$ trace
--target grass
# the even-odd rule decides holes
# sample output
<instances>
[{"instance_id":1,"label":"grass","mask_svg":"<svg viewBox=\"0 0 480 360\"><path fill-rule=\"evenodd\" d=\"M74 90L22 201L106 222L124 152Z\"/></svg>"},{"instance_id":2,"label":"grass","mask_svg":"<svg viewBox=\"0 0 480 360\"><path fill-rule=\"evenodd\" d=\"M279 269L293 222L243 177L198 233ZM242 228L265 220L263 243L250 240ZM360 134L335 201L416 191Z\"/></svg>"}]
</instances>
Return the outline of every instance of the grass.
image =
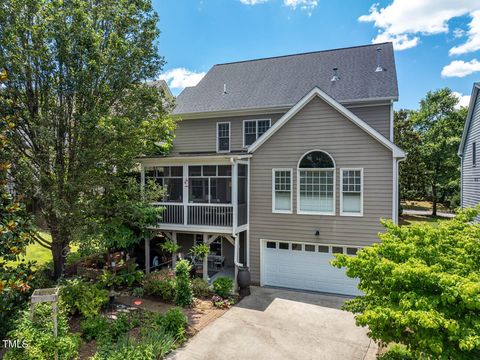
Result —
<instances>
[{"instance_id":1,"label":"grass","mask_svg":"<svg viewBox=\"0 0 480 360\"><path fill-rule=\"evenodd\" d=\"M36 261L36 265L40 266L52 260L52 255L51 250L47 249L35 242L27 246L26 250L26 254L20 256L19 260L15 261L7 262L7 265L14 265L19 264L22 260L29 261ZM49 242L51 242L51 236L48 232L39 231L40 236ZM78 249L78 246L70 245L72 253Z\"/></svg>"},{"instance_id":2,"label":"grass","mask_svg":"<svg viewBox=\"0 0 480 360\"><path fill-rule=\"evenodd\" d=\"M399 223L400 225L409 226L416 224L429 224L430 226L437 227L441 222L445 221L449 221L449 218L442 217L438 217L418 215L402 215L399 219Z\"/></svg>"},{"instance_id":3,"label":"grass","mask_svg":"<svg viewBox=\"0 0 480 360\"><path fill-rule=\"evenodd\" d=\"M431 211L432 209L432 202L428 201L427 201L406 200L401 202L401 206L402 205L404 209L412 210L416 210ZM438 203L437 206L437 211L442 212L452 212L447 207L442 204Z\"/></svg>"}]
</instances>

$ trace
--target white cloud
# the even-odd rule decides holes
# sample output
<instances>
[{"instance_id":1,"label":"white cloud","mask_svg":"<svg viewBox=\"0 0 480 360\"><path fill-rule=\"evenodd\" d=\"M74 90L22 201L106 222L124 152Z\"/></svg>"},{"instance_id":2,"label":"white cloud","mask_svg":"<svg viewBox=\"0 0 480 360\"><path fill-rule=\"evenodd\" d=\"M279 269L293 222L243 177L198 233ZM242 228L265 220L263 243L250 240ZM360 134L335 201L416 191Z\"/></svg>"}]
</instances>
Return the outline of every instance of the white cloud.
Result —
<instances>
[{"instance_id":1,"label":"white cloud","mask_svg":"<svg viewBox=\"0 0 480 360\"><path fill-rule=\"evenodd\" d=\"M464 77L471 74L476 72L480 72L480 63L477 59L473 59L472 61L466 62L462 60L456 60L447 65L443 68L441 73L443 77Z\"/></svg>"},{"instance_id":2,"label":"white cloud","mask_svg":"<svg viewBox=\"0 0 480 360\"><path fill-rule=\"evenodd\" d=\"M479 50L480 48L480 10L474 12L471 14L472 18L471 22L469 24L468 38L466 42L462 45L451 48L449 52L450 55L456 55L463 54Z\"/></svg>"},{"instance_id":3,"label":"white cloud","mask_svg":"<svg viewBox=\"0 0 480 360\"><path fill-rule=\"evenodd\" d=\"M454 91L453 93L459 100L458 104L456 106L457 109L461 107L468 107L470 102L470 95L464 95L458 92L456 92Z\"/></svg>"},{"instance_id":4,"label":"white cloud","mask_svg":"<svg viewBox=\"0 0 480 360\"><path fill-rule=\"evenodd\" d=\"M407 49L418 45L419 40L418 35L430 35L448 32L448 21L453 18L466 15L480 9L480 2L477 0L458 0L454 1L448 0L394 0L391 4L383 8L379 8L377 3L370 8L369 14L360 16L358 21L365 22L373 22L375 27L379 29L379 35L372 41L375 42L387 39L393 42L396 49L401 50Z\"/></svg>"},{"instance_id":5,"label":"white cloud","mask_svg":"<svg viewBox=\"0 0 480 360\"><path fill-rule=\"evenodd\" d=\"M176 68L167 71L158 78L161 80L165 80L171 88L180 89L197 85L200 80L205 76L206 72L198 72L198 73L188 70L185 68Z\"/></svg>"},{"instance_id":6,"label":"white cloud","mask_svg":"<svg viewBox=\"0 0 480 360\"><path fill-rule=\"evenodd\" d=\"M284 0L284 5L292 8L295 9L299 7L303 10L313 10L318 4L318 0Z\"/></svg>"},{"instance_id":7,"label":"white cloud","mask_svg":"<svg viewBox=\"0 0 480 360\"><path fill-rule=\"evenodd\" d=\"M315 8L316 8L318 4L318 0L283 0L283 4L286 6L291 8L295 10L295 9L300 8L301 10L305 10L309 11L309 13ZM265 3L271 0L240 0L241 3L247 5L255 5Z\"/></svg>"},{"instance_id":8,"label":"white cloud","mask_svg":"<svg viewBox=\"0 0 480 360\"><path fill-rule=\"evenodd\" d=\"M247 5L254 5L264 3L270 0L240 0L241 3Z\"/></svg>"}]
</instances>

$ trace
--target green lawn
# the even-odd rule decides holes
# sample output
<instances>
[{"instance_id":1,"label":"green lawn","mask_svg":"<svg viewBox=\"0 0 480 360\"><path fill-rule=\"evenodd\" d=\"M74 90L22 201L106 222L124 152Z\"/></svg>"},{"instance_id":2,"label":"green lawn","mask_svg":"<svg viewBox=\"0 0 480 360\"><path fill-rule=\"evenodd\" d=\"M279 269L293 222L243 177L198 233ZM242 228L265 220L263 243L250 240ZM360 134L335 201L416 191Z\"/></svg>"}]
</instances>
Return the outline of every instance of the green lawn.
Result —
<instances>
[{"instance_id":1,"label":"green lawn","mask_svg":"<svg viewBox=\"0 0 480 360\"><path fill-rule=\"evenodd\" d=\"M418 210L431 211L432 209L432 202L428 201L427 201L406 200L401 202L401 204L404 209L411 210ZM437 206L437 210L440 212L451 212L447 207L442 204L438 203Z\"/></svg>"},{"instance_id":2,"label":"green lawn","mask_svg":"<svg viewBox=\"0 0 480 360\"><path fill-rule=\"evenodd\" d=\"M24 258L26 262L31 261L36 261L38 266L45 264L47 262L52 260L52 254L50 250L43 247L36 242L27 246L25 255L21 255L19 260L17 261L8 262L8 265L14 265L19 263ZM51 236L48 232L39 231L40 235L49 242L51 241ZM71 252L76 251L78 247L71 244Z\"/></svg>"},{"instance_id":3,"label":"green lawn","mask_svg":"<svg viewBox=\"0 0 480 360\"><path fill-rule=\"evenodd\" d=\"M399 219L399 224L401 225L410 226L414 224L428 224L435 227L439 225L439 223L445 221L449 221L449 218L441 217L426 216L418 215L402 215Z\"/></svg>"}]
</instances>

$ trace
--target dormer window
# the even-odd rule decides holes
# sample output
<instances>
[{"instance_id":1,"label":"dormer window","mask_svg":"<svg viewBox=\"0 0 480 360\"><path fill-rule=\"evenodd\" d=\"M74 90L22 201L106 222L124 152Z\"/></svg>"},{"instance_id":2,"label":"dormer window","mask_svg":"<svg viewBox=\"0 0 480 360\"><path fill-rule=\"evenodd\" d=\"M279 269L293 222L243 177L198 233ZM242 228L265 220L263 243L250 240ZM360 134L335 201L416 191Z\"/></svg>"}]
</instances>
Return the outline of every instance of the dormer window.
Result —
<instances>
[{"instance_id":1,"label":"dormer window","mask_svg":"<svg viewBox=\"0 0 480 360\"><path fill-rule=\"evenodd\" d=\"M243 144L245 148L246 147L252 144L270 128L271 124L271 119L258 119L256 120L244 120L243 128L244 136Z\"/></svg>"},{"instance_id":2,"label":"dormer window","mask_svg":"<svg viewBox=\"0 0 480 360\"><path fill-rule=\"evenodd\" d=\"M220 122L218 123L217 124L217 152L230 152L230 122Z\"/></svg>"}]
</instances>

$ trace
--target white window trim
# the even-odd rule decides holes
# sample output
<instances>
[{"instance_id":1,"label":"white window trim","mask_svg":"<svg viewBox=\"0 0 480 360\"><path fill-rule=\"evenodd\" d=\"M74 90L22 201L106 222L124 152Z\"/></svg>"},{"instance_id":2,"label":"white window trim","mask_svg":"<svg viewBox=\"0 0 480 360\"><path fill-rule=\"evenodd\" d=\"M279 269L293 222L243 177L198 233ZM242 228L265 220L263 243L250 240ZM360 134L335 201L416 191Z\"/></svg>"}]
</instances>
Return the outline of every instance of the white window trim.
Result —
<instances>
[{"instance_id":1,"label":"white window trim","mask_svg":"<svg viewBox=\"0 0 480 360\"><path fill-rule=\"evenodd\" d=\"M318 149L312 149L304 153L300 158L297 163L297 179L296 183L297 207L297 214L306 215L320 215L335 216L336 214L336 163L334 158L326 151ZM330 212L309 211L301 210L300 207L301 203L300 198L300 173L302 170L323 171L333 170L333 210ZM334 168L300 168L299 166L301 161L306 154L317 151L322 152L330 156L334 164Z\"/></svg>"},{"instance_id":2,"label":"white window trim","mask_svg":"<svg viewBox=\"0 0 480 360\"><path fill-rule=\"evenodd\" d=\"M247 148L249 146L253 144L247 145L245 143L245 123L247 122L251 122L255 121L256 125L255 127L256 131L255 136L256 134L256 141L255 139L254 144L259 137L258 134L258 125L259 121L268 121L269 123L269 129L272 125L271 124L271 118L263 118L261 119L245 119L243 120L242 131L242 144L243 148Z\"/></svg>"},{"instance_id":3,"label":"white window trim","mask_svg":"<svg viewBox=\"0 0 480 360\"><path fill-rule=\"evenodd\" d=\"M272 213L291 214L293 213L293 169L291 168L273 168L272 171ZM275 172L278 171L286 171L290 172L290 210L276 210L275 203Z\"/></svg>"},{"instance_id":4,"label":"white window trim","mask_svg":"<svg viewBox=\"0 0 480 360\"><path fill-rule=\"evenodd\" d=\"M362 168L340 168L340 185L339 183L340 189L340 214L341 216L345 216L362 217L363 215L364 203L363 198L364 200L364 169ZM359 213L355 212L347 212L343 211L343 172L344 170L349 171L360 171L361 182L360 205L360 211Z\"/></svg>"},{"instance_id":5,"label":"white window trim","mask_svg":"<svg viewBox=\"0 0 480 360\"><path fill-rule=\"evenodd\" d=\"M231 122L217 122L216 125L216 152L219 153L229 153L231 150ZM228 124L229 126L229 146L228 150L219 150L219 125L221 125L222 124Z\"/></svg>"}]
</instances>

